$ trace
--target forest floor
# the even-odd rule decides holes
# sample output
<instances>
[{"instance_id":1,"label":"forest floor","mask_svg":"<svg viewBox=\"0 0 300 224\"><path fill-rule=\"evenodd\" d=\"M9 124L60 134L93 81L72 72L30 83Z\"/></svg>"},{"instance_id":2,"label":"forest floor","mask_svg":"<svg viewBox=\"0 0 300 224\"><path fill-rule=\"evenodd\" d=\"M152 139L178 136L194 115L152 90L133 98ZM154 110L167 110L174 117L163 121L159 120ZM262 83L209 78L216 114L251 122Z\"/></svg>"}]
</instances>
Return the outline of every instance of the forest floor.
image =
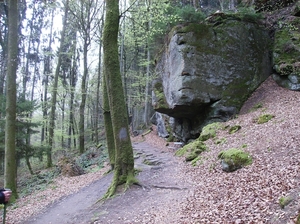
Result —
<instances>
[{"instance_id":1,"label":"forest floor","mask_svg":"<svg viewBox=\"0 0 300 224\"><path fill-rule=\"evenodd\" d=\"M168 145L163 139L157 137L155 129L150 133L133 139L133 145L135 149L135 166L140 172L136 175L141 185L135 185L125 192L120 191L115 197L102 203L96 203L106 191L112 179L112 173L103 175L109 168L108 166L97 172L86 174L76 177L61 177L55 180L52 186L38 193L19 199L14 207L9 207L7 214L7 223L51 223L55 224L62 223L156 223L160 224L169 223L280 223L295 223L300 207L300 99L300 92L295 92L279 87L270 77L258 88L244 105L238 116L224 123L225 126L239 125L243 128L233 134L229 134L227 129L218 130L216 137L205 142L209 149L201 154L201 157L195 166L185 162L183 158L174 156L175 147L174 143ZM218 153L229 148L239 148L250 153L253 159L253 164L231 173L224 173L217 158ZM274 116L269 122L262 124L257 124L256 119L263 114L270 114ZM285 201L284 206L280 206L279 200Z\"/></svg>"}]
</instances>

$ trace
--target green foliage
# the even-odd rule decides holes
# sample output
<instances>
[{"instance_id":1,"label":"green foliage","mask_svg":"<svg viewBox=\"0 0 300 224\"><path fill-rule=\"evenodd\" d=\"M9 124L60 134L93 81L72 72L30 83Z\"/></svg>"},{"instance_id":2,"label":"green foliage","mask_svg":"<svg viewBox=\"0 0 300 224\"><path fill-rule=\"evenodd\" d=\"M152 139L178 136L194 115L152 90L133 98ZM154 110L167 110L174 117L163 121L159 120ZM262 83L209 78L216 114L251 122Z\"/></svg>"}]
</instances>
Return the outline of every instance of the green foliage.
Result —
<instances>
[{"instance_id":1,"label":"green foliage","mask_svg":"<svg viewBox=\"0 0 300 224\"><path fill-rule=\"evenodd\" d=\"M204 21L205 17L206 17L204 13L201 11L197 11L193 6L187 5L188 6L180 7L175 7L174 12L177 17L178 17L180 23L181 22L185 22L183 23L190 22L199 22Z\"/></svg>"},{"instance_id":2,"label":"green foliage","mask_svg":"<svg viewBox=\"0 0 300 224\"><path fill-rule=\"evenodd\" d=\"M91 148L79 156L76 160L76 164L77 164L85 171L90 170L95 165L99 167L103 167L105 161L107 161L108 157L108 153L98 149L94 150L96 149Z\"/></svg>"},{"instance_id":3,"label":"green foliage","mask_svg":"<svg viewBox=\"0 0 300 224\"><path fill-rule=\"evenodd\" d=\"M43 147L35 146L29 144L29 139L32 134L38 133L37 129L40 125L40 123L35 121L31 118L31 114L38 108L36 101L31 101L23 99L23 97L18 97L17 102L17 118L16 125L17 131L16 136L16 140L17 156L19 159L25 156L40 156L40 154L44 149ZM5 131L4 133L5 119L0 120L0 134L0 150L4 152ZM5 104L5 99L0 99L0 104ZM5 109L1 112L5 114Z\"/></svg>"},{"instance_id":4,"label":"green foliage","mask_svg":"<svg viewBox=\"0 0 300 224\"><path fill-rule=\"evenodd\" d=\"M20 178L19 185L20 196L27 195L37 191L45 189L49 184L53 183L53 179L59 175L59 171L57 169L53 168L53 169L46 170L45 172L37 174L30 176L24 176Z\"/></svg>"},{"instance_id":5,"label":"green foliage","mask_svg":"<svg viewBox=\"0 0 300 224\"><path fill-rule=\"evenodd\" d=\"M237 11L236 16L240 18L245 21L255 22L261 19L263 19L263 15L261 13L257 12L251 7L239 7L238 9L238 13Z\"/></svg>"}]
</instances>

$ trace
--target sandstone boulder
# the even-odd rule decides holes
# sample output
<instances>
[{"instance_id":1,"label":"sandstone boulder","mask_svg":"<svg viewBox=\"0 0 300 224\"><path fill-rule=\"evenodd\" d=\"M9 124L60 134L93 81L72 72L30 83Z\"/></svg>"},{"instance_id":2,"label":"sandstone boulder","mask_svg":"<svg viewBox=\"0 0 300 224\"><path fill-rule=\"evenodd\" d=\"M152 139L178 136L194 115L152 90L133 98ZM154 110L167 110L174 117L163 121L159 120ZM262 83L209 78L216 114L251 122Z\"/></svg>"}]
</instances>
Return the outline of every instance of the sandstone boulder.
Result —
<instances>
[{"instance_id":1,"label":"sandstone boulder","mask_svg":"<svg viewBox=\"0 0 300 224\"><path fill-rule=\"evenodd\" d=\"M166 114L172 118L172 127L175 135L179 140L186 141L189 139L198 137L202 127L206 124L216 121L225 121L237 113L246 99L271 73L271 64L270 53L272 41L269 37L268 33L255 22L242 20L236 17L228 16L221 13L213 16L203 23L192 23L178 26L173 29L169 35L169 41L166 46L157 62L156 71L158 77L153 83L153 107L158 112Z\"/></svg>"}]
</instances>

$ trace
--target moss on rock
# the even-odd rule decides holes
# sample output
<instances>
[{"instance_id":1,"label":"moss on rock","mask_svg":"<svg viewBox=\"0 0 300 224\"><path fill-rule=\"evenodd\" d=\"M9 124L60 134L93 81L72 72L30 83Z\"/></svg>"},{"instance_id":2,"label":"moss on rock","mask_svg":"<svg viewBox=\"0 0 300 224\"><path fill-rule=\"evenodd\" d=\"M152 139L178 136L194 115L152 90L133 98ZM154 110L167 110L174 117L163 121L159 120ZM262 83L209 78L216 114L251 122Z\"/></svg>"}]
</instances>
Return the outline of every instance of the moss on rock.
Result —
<instances>
[{"instance_id":1,"label":"moss on rock","mask_svg":"<svg viewBox=\"0 0 300 224\"><path fill-rule=\"evenodd\" d=\"M155 93L155 97L156 101L155 99L154 109L157 108L169 108L168 104L167 103L163 89L163 84L160 82L156 82L153 87L154 95Z\"/></svg>"},{"instance_id":2,"label":"moss on rock","mask_svg":"<svg viewBox=\"0 0 300 224\"><path fill-rule=\"evenodd\" d=\"M241 150L234 148L229 149L224 151L222 151L218 154L218 158L221 159L222 169L227 172L232 172L247 165L253 164L252 163L252 157L247 153Z\"/></svg>"},{"instance_id":3,"label":"moss on rock","mask_svg":"<svg viewBox=\"0 0 300 224\"><path fill-rule=\"evenodd\" d=\"M211 138L217 137L216 136L216 131L222 128L221 124L219 123L221 122L217 122L209 124L204 127L203 128L201 133L199 137L200 142L201 141L205 141Z\"/></svg>"},{"instance_id":4,"label":"moss on rock","mask_svg":"<svg viewBox=\"0 0 300 224\"><path fill-rule=\"evenodd\" d=\"M201 141L198 139L186 145L180 149L175 153L178 156L185 156L186 160L187 161L191 161L197 158L199 155L200 154L207 149L206 144Z\"/></svg>"}]
</instances>

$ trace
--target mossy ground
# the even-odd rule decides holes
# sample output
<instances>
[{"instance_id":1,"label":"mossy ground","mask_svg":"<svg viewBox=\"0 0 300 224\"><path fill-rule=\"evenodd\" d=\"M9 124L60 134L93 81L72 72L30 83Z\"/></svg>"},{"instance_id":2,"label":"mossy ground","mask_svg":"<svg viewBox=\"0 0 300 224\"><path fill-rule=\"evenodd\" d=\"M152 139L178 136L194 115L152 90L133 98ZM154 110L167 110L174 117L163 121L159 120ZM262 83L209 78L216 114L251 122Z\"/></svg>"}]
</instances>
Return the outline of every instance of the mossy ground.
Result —
<instances>
[{"instance_id":1,"label":"mossy ground","mask_svg":"<svg viewBox=\"0 0 300 224\"><path fill-rule=\"evenodd\" d=\"M269 114L265 114L263 115L262 115L255 119L256 123L258 124L262 124L267 122L276 116Z\"/></svg>"}]
</instances>

